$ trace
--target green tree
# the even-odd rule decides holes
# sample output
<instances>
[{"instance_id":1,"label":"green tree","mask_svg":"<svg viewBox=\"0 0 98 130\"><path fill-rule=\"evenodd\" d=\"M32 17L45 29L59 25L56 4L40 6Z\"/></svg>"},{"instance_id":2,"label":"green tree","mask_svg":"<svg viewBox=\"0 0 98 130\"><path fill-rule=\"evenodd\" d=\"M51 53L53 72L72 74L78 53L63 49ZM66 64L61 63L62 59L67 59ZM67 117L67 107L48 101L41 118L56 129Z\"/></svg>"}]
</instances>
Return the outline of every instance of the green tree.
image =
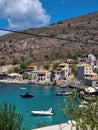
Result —
<instances>
[{"instance_id":1,"label":"green tree","mask_svg":"<svg viewBox=\"0 0 98 130\"><path fill-rule=\"evenodd\" d=\"M49 70L50 66L50 64L48 64L43 67L48 70Z\"/></svg>"},{"instance_id":2,"label":"green tree","mask_svg":"<svg viewBox=\"0 0 98 130\"><path fill-rule=\"evenodd\" d=\"M22 62L20 65L21 70L22 69L26 69L26 68L28 64L26 62Z\"/></svg>"},{"instance_id":3,"label":"green tree","mask_svg":"<svg viewBox=\"0 0 98 130\"><path fill-rule=\"evenodd\" d=\"M15 113L16 107L15 105L9 105L6 103L2 103L0 106L0 130L24 130L24 128L21 128L22 124L23 117L19 114L17 114Z\"/></svg>"},{"instance_id":4,"label":"green tree","mask_svg":"<svg viewBox=\"0 0 98 130\"><path fill-rule=\"evenodd\" d=\"M97 98L95 102L92 102L92 100L89 100L87 107L83 106L85 107L82 107L82 108L77 105L76 101L77 103L78 102L79 104L80 100L81 99L77 98L77 102L76 100L76 97L71 96L69 99L68 105L63 109L65 114L68 118L70 120L74 120L76 123L76 130L98 130L98 100Z\"/></svg>"},{"instance_id":5,"label":"green tree","mask_svg":"<svg viewBox=\"0 0 98 130\"><path fill-rule=\"evenodd\" d=\"M23 72L23 79L27 79L31 80L32 79L32 75L25 72L24 74Z\"/></svg>"},{"instance_id":6,"label":"green tree","mask_svg":"<svg viewBox=\"0 0 98 130\"><path fill-rule=\"evenodd\" d=\"M76 55L75 54L72 58L75 62L76 64L78 61L78 59Z\"/></svg>"},{"instance_id":7,"label":"green tree","mask_svg":"<svg viewBox=\"0 0 98 130\"><path fill-rule=\"evenodd\" d=\"M70 66L71 66L72 70L72 72L76 77L77 73L77 67L75 63L73 61Z\"/></svg>"},{"instance_id":8,"label":"green tree","mask_svg":"<svg viewBox=\"0 0 98 130\"><path fill-rule=\"evenodd\" d=\"M53 69L57 69L57 68L59 64L60 63L54 63L53 65Z\"/></svg>"},{"instance_id":9,"label":"green tree","mask_svg":"<svg viewBox=\"0 0 98 130\"><path fill-rule=\"evenodd\" d=\"M24 61L26 59L24 58L26 57L22 56L20 57L21 61Z\"/></svg>"},{"instance_id":10,"label":"green tree","mask_svg":"<svg viewBox=\"0 0 98 130\"><path fill-rule=\"evenodd\" d=\"M19 73L20 72L20 68L19 67L15 67L14 70L15 73Z\"/></svg>"}]
</instances>

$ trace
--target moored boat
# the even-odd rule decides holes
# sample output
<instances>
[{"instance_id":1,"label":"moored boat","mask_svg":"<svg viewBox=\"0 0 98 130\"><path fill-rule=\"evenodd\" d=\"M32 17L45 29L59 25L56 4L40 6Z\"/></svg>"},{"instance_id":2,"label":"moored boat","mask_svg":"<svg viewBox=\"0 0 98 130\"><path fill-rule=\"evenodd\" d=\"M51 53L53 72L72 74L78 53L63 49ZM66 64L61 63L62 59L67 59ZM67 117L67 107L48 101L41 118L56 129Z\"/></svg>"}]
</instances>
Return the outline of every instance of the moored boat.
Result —
<instances>
[{"instance_id":1,"label":"moored boat","mask_svg":"<svg viewBox=\"0 0 98 130\"><path fill-rule=\"evenodd\" d=\"M50 109L46 111L47 110L35 111L31 111L33 115L39 115L46 116L53 115L54 114L52 110L52 108L50 108Z\"/></svg>"},{"instance_id":2,"label":"moored boat","mask_svg":"<svg viewBox=\"0 0 98 130\"><path fill-rule=\"evenodd\" d=\"M89 88L86 88L83 90L79 92L79 97L86 99L96 99L97 95L98 97L98 92L95 88L91 87L87 87Z\"/></svg>"},{"instance_id":3,"label":"moored boat","mask_svg":"<svg viewBox=\"0 0 98 130\"><path fill-rule=\"evenodd\" d=\"M83 95L83 99L93 101L94 99L95 101L97 97L94 95L85 95L87 94Z\"/></svg>"},{"instance_id":4,"label":"moored boat","mask_svg":"<svg viewBox=\"0 0 98 130\"><path fill-rule=\"evenodd\" d=\"M26 88L24 87L22 87L18 89L22 90L26 90Z\"/></svg>"},{"instance_id":5,"label":"moored boat","mask_svg":"<svg viewBox=\"0 0 98 130\"><path fill-rule=\"evenodd\" d=\"M60 91L55 94L58 96L66 96L72 94L72 92L68 92L63 90Z\"/></svg>"},{"instance_id":6,"label":"moored boat","mask_svg":"<svg viewBox=\"0 0 98 130\"><path fill-rule=\"evenodd\" d=\"M29 92L24 93L26 94L21 94L19 95L23 98L31 98L35 96L31 93Z\"/></svg>"}]
</instances>

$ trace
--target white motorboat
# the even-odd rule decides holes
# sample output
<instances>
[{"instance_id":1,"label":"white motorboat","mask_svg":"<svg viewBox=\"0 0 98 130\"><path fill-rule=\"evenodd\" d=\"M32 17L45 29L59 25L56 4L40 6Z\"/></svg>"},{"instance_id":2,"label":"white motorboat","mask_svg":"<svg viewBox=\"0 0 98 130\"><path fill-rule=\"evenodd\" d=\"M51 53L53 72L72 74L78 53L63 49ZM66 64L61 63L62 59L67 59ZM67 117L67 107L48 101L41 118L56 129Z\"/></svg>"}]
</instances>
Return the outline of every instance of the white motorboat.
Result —
<instances>
[{"instance_id":1,"label":"white motorboat","mask_svg":"<svg viewBox=\"0 0 98 130\"><path fill-rule=\"evenodd\" d=\"M33 115L40 115L44 116L47 115L45 116L52 115L54 114L52 110L52 108L50 108L50 109L46 111L47 110L35 111L31 111Z\"/></svg>"},{"instance_id":2,"label":"white motorboat","mask_svg":"<svg viewBox=\"0 0 98 130\"><path fill-rule=\"evenodd\" d=\"M20 90L26 90L26 88L22 87L21 86Z\"/></svg>"},{"instance_id":3,"label":"white motorboat","mask_svg":"<svg viewBox=\"0 0 98 130\"><path fill-rule=\"evenodd\" d=\"M66 96L72 94L72 92L68 92L63 90L60 91L55 94L58 96Z\"/></svg>"}]
</instances>

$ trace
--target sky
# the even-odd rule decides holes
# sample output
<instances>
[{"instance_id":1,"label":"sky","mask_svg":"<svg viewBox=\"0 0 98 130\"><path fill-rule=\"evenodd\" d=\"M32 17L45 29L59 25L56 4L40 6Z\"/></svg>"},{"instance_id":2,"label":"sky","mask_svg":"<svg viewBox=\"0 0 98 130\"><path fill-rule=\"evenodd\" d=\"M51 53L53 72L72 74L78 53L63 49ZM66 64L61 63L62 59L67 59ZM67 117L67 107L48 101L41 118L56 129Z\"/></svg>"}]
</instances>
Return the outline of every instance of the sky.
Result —
<instances>
[{"instance_id":1,"label":"sky","mask_svg":"<svg viewBox=\"0 0 98 130\"><path fill-rule=\"evenodd\" d=\"M21 30L30 28L34 28L38 27L47 26L53 23L60 22L58 21L64 20L75 17L84 15L85 14L92 13L98 11L98 0L0 0L0 29L6 29L17 30ZM2 31L0 31L0 35L3 35L7 33L8 32Z\"/></svg>"}]
</instances>

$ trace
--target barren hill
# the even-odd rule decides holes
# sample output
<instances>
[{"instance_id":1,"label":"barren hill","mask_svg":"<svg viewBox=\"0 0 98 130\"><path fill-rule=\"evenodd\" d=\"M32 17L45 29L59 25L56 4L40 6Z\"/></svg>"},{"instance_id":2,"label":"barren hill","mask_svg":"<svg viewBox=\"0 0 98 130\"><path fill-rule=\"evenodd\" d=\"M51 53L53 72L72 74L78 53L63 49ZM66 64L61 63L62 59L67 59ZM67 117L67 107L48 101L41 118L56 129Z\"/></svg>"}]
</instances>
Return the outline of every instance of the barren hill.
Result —
<instances>
[{"instance_id":1,"label":"barren hill","mask_svg":"<svg viewBox=\"0 0 98 130\"><path fill-rule=\"evenodd\" d=\"M64 20L46 27L34 28L33 28L26 30L22 30L22 32L26 33L30 33L30 35L19 33L13 33L5 35L0 37L0 62L1 66L3 64L13 63L13 64L22 62L20 61L23 60L24 60L29 63L32 62L39 62L50 61L58 59L60 59L60 60L73 57L74 55L81 56L79 55L84 56L88 54L88 53L92 53L96 55L98 58L98 12L94 12L96 13L89 14L82 16L66 20Z\"/></svg>"}]
</instances>

